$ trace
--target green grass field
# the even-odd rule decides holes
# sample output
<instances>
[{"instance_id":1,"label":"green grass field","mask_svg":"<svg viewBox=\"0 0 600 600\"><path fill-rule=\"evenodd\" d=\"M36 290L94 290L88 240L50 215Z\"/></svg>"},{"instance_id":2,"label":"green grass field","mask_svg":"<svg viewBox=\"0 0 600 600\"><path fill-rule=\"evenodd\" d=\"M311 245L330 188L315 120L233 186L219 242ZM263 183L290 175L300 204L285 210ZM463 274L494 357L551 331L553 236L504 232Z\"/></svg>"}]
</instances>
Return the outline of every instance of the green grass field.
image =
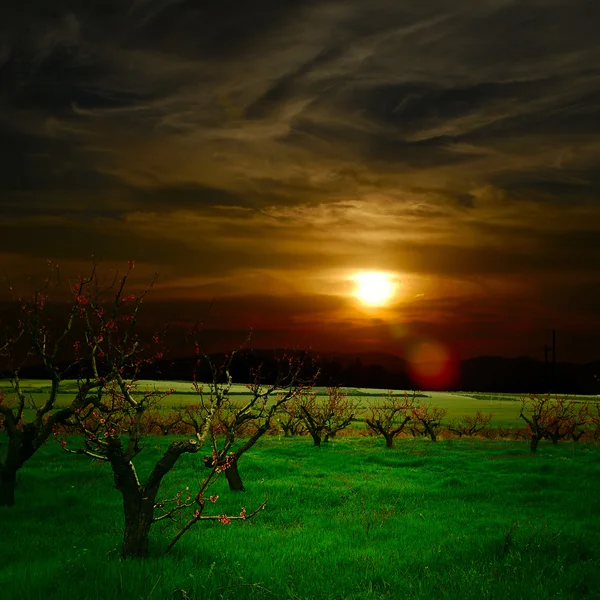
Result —
<instances>
[{"instance_id":1,"label":"green grass field","mask_svg":"<svg viewBox=\"0 0 600 600\"><path fill-rule=\"evenodd\" d=\"M149 560L122 561L119 557L122 523L121 499L107 466L63 453L57 443L49 443L22 471L14 508L0 508L0 596L3 600L130 599L153 600L248 599L271 598L296 600L446 598L469 599L600 598L600 449L587 444L541 444L537 455L531 455L525 442L445 440L435 444L423 439L400 439L392 450L385 450L382 439L339 438L316 450L307 438L265 438L239 462L248 492L231 494L222 479L211 491L220 495L215 512L237 514L243 505L249 509L261 503L265 489L270 498L266 510L249 522L199 524L180 540L168 556L160 556L169 532L155 525ZM198 470L198 456L185 456L165 487L174 490L196 483L203 473ZM147 472L158 448L169 440L150 439L142 472Z\"/></svg>"}]
</instances>

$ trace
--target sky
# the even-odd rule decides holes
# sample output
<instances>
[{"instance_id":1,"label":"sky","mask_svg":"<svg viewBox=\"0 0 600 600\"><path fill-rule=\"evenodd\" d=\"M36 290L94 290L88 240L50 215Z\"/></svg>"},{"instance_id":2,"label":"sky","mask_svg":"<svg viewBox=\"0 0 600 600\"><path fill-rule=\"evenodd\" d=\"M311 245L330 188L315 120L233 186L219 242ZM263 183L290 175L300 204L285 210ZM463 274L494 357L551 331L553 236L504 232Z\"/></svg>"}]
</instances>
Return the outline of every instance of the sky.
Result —
<instances>
[{"instance_id":1,"label":"sky","mask_svg":"<svg viewBox=\"0 0 600 600\"><path fill-rule=\"evenodd\" d=\"M557 360L587 361L600 357L600 3L596 0L218 0L152 0L78 1L25 0L0 7L0 264L15 287L41 275L48 259L57 262L64 274L86 271L95 260L108 273L135 258L135 285L143 286L158 271L151 310L184 326L202 317L210 341L228 348L242 342L251 328L255 345L355 352L378 351L410 356L440 353L460 358L482 355L543 357L543 349L557 329ZM363 271L386 272L395 292L385 306L367 307L356 298L354 276Z\"/></svg>"}]
</instances>

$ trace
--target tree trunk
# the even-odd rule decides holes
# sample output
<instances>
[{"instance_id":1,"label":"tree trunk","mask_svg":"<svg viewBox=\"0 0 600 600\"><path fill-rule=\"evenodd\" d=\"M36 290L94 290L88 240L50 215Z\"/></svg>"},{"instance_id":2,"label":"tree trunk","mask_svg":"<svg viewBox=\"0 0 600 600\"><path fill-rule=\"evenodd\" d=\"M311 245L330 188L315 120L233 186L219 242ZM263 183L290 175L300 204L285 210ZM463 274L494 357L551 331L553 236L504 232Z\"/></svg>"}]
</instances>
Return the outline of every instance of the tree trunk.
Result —
<instances>
[{"instance_id":1,"label":"tree trunk","mask_svg":"<svg viewBox=\"0 0 600 600\"><path fill-rule=\"evenodd\" d=\"M390 434L384 434L385 439L386 443L386 448L392 448L393 446L394 435Z\"/></svg>"},{"instance_id":2,"label":"tree trunk","mask_svg":"<svg viewBox=\"0 0 600 600\"><path fill-rule=\"evenodd\" d=\"M16 472L17 471L10 471L5 468L0 470L0 506L13 506L15 502Z\"/></svg>"},{"instance_id":3,"label":"tree trunk","mask_svg":"<svg viewBox=\"0 0 600 600\"><path fill-rule=\"evenodd\" d=\"M432 441L433 442L437 442L437 437L435 432L434 429L433 429L427 425L425 425L425 429L426 431L429 435Z\"/></svg>"},{"instance_id":4,"label":"tree trunk","mask_svg":"<svg viewBox=\"0 0 600 600\"><path fill-rule=\"evenodd\" d=\"M0 506L13 506L15 502L15 491L17 474L24 464L35 452L37 448L34 444L35 432L32 426L25 425L25 431L19 431L10 437L5 461L0 464Z\"/></svg>"},{"instance_id":5,"label":"tree trunk","mask_svg":"<svg viewBox=\"0 0 600 600\"><path fill-rule=\"evenodd\" d=\"M535 453L537 451L537 447L539 442L539 438L537 436L533 435L531 437L530 448L531 452Z\"/></svg>"},{"instance_id":6,"label":"tree trunk","mask_svg":"<svg viewBox=\"0 0 600 600\"><path fill-rule=\"evenodd\" d=\"M317 433L310 432L310 434L313 440L315 448L316 447L320 447L321 445L321 436Z\"/></svg>"},{"instance_id":7,"label":"tree trunk","mask_svg":"<svg viewBox=\"0 0 600 600\"><path fill-rule=\"evenodd\" d=\"M148 554L149 535L151 526L153 521L153 503L135 498L124 498L124 508L125 520L124 537L122 553L122 558L146 558Z\"/></svg>"},{"instance_id":8,"label":"tree trunk","mask_svg":"<svg viewBox=\"0 0 600 600\"><path fill-rule=\"evenodd\" d=\"M230 465L224 472L229 485L229 489L232 491L245 491L244 485L238 470L238 461L234 460Z\"/></svg>"}]
</instances>

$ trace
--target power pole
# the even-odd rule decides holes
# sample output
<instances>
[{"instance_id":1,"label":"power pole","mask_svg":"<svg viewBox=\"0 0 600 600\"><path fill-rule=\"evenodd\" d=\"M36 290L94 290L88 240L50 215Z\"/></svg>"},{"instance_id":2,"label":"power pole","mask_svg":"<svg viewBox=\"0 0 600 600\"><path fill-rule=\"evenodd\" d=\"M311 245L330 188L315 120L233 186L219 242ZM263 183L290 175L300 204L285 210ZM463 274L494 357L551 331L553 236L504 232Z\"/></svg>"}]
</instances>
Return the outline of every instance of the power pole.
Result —
<instances>
[{"instance_id":1,"label":"power pole","mask_svg":"<svg viewBox=\"0 0 600 600\"><path fill-rule=\"evenodd\" d=\"M555 391L556 385L556 331L557 330L553 329L552 334L552 385L553 391Z\"/></svg>"},{"instance_id":2,"label":"power pole","mask_svg":"<svg viewBox=\"0 0 600 600\"><path fill-rule=\"evenodd\" d=\"M544 376L546 391L548 394L550 391L550 379L548 361L548 355L550 348L546 343L544 346Z\"/></svg>"}]
</instances>

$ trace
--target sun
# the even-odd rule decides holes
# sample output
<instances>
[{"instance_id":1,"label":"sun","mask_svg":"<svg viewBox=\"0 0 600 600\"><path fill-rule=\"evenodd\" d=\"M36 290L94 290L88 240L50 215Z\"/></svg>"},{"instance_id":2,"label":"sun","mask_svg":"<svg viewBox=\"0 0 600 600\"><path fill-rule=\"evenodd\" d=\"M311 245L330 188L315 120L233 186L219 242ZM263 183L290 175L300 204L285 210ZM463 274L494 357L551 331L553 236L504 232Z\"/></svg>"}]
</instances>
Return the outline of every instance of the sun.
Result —
<instances>
[{"instance_id":1,"label":"sun","mask_svg":"<svg viewBox=\"0 0 600 600\"><path fill-rule=\"evenodd\" d=\"M367 271L354 274L353 279L356 283L355 295L364 305L375 307L384 305L389 302L395 290L395 285L391 276L387 273L376 271Z\"/></svg>"}]
</instances>

